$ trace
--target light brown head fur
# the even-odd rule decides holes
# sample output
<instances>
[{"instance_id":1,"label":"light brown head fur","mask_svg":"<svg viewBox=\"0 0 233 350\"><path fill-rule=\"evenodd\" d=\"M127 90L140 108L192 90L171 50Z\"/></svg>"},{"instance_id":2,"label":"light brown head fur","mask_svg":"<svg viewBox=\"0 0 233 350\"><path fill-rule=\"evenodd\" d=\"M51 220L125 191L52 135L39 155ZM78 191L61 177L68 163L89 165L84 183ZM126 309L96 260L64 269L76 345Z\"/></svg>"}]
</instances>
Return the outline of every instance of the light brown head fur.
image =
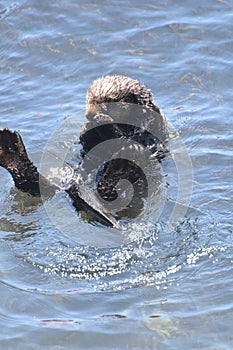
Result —
<instances>
[{"instance_id":1,"label":"light brown head fur","mask_svg":"<svg viewBox=\"0 0 233 350\"><path fill-rule=\"evenodd\" d=\"M107 113L107 104L110 102L120 102L131 103L146 106L151 109L160 112L153 100L153 97L149 89L147 88L137 80L124 76L114 75L116 76L107 76L94 80L87 92L86 101L86 116L88 120L92 120L94 116L100 113Z\"/></svg>"}]
</instances>

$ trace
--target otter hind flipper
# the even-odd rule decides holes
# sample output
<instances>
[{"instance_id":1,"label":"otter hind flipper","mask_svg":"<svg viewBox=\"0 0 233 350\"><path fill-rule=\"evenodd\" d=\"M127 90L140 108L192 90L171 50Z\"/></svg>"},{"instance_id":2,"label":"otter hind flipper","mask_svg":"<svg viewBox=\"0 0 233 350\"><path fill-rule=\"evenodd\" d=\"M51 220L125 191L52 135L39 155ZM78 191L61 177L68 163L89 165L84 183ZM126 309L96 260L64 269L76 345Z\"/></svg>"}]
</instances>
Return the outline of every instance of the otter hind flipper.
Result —
<instances>
[{"instance_id":1,"label":"otter hind flipper","mask_svg":"<svg viewBox=\"0 0 233 350\"><path fill-rule=\"evenodd\" d=\"M17 158L23 157L24 158L28 158L25 147L23 143L22 139L19 133L15 131L12 131L7 128L0 130L0 166L1 166L5 168L9 171L13 171L13 168L16 166Z\"/></svg>"},{"instance_id":2,"label":"otter hind flipper","mask_svg":"<svg viewBox=\"0 0 233 350\"><path fill-rule=\"evenodd\" d=\"M53 195L58 188L52 184L44 177L39 173L35 165L31 162L29 158L25 147L22 139L20 135L17 131L12 131L7 128L0 130L0 166L4 167L11 174L14 181L16 187L21 190L35 196L41 196L41 188L43 189L43 193L47 196Z\"/></svg>"},{"instance_id":3,"label":"otter hind flipper","mask_svg":"<svg viewBox=\"0 0 233 350\"><path fill-rule=\"evenodd\" d=\"M95 193L91 188L84 184L81 179L78 183L74 182L66 191L69 195L73 201L73 204L77 211L83 210L90 213L92 217L93 216L99 221L103 223L108 226L119 228L119 226L115 218L108 212L106 210L99 200Z\"/></svg>"}]
</instances>

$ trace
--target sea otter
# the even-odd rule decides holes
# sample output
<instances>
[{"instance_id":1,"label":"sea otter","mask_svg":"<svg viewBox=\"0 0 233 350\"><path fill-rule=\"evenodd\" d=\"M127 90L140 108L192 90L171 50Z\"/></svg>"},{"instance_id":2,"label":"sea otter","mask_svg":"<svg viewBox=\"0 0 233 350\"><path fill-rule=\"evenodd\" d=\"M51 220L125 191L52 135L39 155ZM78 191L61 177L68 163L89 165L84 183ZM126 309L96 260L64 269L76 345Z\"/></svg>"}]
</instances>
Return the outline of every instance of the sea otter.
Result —
<instances>
[{"instance_id":1,"label":"sea otter","mask_svg":"<svg viewBox=\"0 0 233 350\"><path fill-rule=\"evenodd\" d=\"M81 156L83 160L96 145L104 145L104 141L111 139L120 140L116 159L104 163L99 173L96 186L99 196L110 202L117 197L116 185L120 178L127 179L134 185L134 189L141 197L146 196L142 172L135 162L121 157L122 151L128 148L134 152L133 159L142 158L142 147L148 149L151 155L160 161L166 152L166 145L168 134L166 121L164 116L153 100L150 90L138 81L129 77L116 75L99 78L92 83L87 92L86 103L86 115L87 121L80 130ZM38 171L36 167L29 159L22 138L18 132L3 128L0 132L0 165L10 172L17 188L34 196L40 196L42 191L49 197L61 189L52 184L42 175ZM74 180L66 190L72 199L77 210L87 210L96 215L112 226L117 226L117 221L105 208L92 188L85 184L82 174L78 174L78 181ZM108 152L104 148L102 152Z\"/></svg>"}]
</instances>

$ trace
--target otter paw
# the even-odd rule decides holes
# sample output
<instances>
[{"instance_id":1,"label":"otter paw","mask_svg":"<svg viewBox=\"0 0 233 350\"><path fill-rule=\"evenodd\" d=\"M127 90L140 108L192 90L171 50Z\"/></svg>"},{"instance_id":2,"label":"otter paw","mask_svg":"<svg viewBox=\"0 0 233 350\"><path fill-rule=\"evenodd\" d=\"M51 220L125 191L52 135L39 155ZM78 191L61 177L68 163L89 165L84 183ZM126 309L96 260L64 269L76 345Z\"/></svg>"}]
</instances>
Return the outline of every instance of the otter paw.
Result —
<instances>
[{"instance_id":1,"label":"otter paw","mask_svg":"<svg viewBox=\"0 0 233 350\"><path fill-rule=\"evenodd\" d=\"M15 131L12 131L6 128L1 130L0 131L0 166L1 166L7 169L11 168L14 164L18 158L22 156L27 157L27 154L22 140L20 135Z\"/></svg>"}]
</instances>

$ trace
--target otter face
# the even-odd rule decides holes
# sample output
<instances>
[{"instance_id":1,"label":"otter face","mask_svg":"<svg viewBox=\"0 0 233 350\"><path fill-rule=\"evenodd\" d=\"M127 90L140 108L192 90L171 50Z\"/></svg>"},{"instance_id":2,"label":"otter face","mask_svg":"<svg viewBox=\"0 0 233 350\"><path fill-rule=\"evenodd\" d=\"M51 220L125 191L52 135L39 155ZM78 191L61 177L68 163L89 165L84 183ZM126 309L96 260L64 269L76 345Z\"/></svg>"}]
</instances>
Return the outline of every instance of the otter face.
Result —
<instances>
[{"instance_id":1,"label":"otter face","mask_svg":"<svg viewBox=\"0 0 233 350\"><path fill-rule=\"evenodd\" d=\"M110 105L112 105L110 102L126 103L131 104L136 104L148 107L153 110L158 110L158 108L153 101L152 95L149 89L147 89L144 85L133 79L128 77L122 76L106 76L98 79L93 82L87 92L86 101L86 118L90 121L92 121L95 115L103 113L103 114L107 114L113 117L111 114Z\"/></svg>"}]
</instances>

